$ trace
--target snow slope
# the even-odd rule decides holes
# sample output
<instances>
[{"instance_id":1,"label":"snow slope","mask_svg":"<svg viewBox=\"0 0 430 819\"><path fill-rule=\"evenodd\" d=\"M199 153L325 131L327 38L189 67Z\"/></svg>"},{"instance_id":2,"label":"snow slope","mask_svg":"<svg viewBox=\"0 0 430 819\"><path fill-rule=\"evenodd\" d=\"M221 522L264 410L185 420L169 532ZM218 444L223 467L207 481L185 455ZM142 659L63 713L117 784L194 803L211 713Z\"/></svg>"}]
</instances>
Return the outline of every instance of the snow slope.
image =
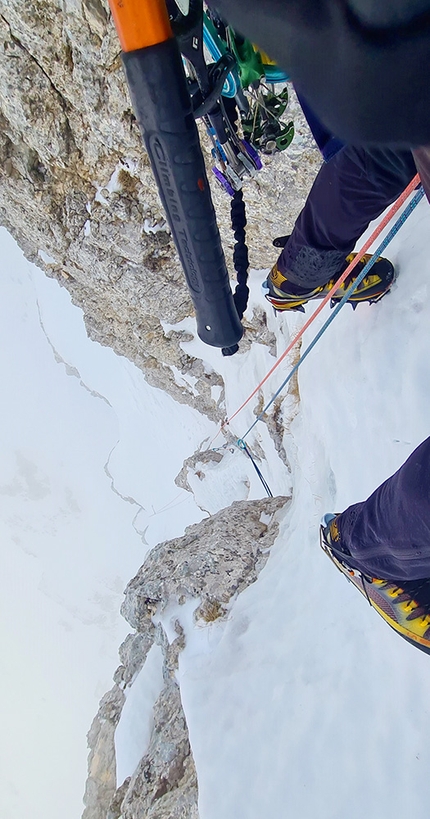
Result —
<instances>
[{"instance_id":1,"label":"snow slope","mask_svg":"<svg viewBox=\"0 0 430 819\"><path fill-rule=\"evenodd\" d=\"M200 520L203 515L190 494L178 488L173 482L185 459L215 427L198 413L177 404L164 393L148 386L138 369L109 350L87 340L81 312L72 306L67 292L27 262L11 237L1 229L0 322L0 376L3 396L0 405L0 624L2 728L0 739L0 814L3 819L76 819L81 813L87 761L86 735L102 695L111 687L113 673L118 664L118 646L130 629L118 614L126 584L143 561L147 549L161 540L180 535L186 524Z\"/></svg>"},{"instance_id":2,"label":"snow slope","mask_svg":"<svg viewBox=\"0 0 430 819\"><path fill-rule=\"evenodd\" d=\"M257 582L237 598L226 621L195 628L189 606L168 614L183 619L187 638L178 676L198 773L200 819L271 819L294 816L306 819L379 819L404 810L420 819L427 819L430 790L429 658L397 637L334 568L317 546L320 515L366 497L428 435L429 371L429 207L424 200L389 249L401 272L391 294L378 305L344 309L299 372L300 412L291 396L284 400L284 445L291 471L284 466L263 423L248 440L252 448L263 447L262 470L274 494L287 494L293 485L294 499L268 561ZM0 368L5 400L1 404L0 519L4 571L1 576L2 656L7 659L0 683L7 707L0 744L2 779L0 810L5 819L70 817L79 815L85 772L85 733L116 664L116 647L127 630L117 614L124 585L141 563L148 546L182 533L184 526L202 518L201 506L212 513L238 498L263 496L264 490L247 458L238 449L228 450L221 464L205 469L205 480L194 482L197 501L172 483L185 458L217 431L212 423L149 386L134 366L86 340L80 312L71 307L67 294L25 261L3 231ZM275 361L266 348L255 344L250 352L227 360L195 340L186 345L226 377L229 416ZM136 691L131 690L118 742L120 774L136 764L136 741L126 730L133 721L133 702L144 725L158 686L141 673ZM268 325L276 333L278 355L304 319L299 315L275 317L268 312ZM252 402L231 424L232 433L241 437L254 418ZM285 362L263 391L267 399L289 371ZM259 288L263 273L252 273L252 299L262 305Z\"/></svg>"},{"instance_id":3,"label":"snow slope","mask_svg":"<svg viewBox=\"0 0 430 819\"><path fill-rule=\"evenodd\" d=\"M296 816L302 819L377 819L405 812L420 819L428 818L430 795L430 711L429 706L430 658L399 639L336 570L318 547L318 523L323 512L340 509L367 496L398 467L429 432L430 366L430 262L429 258L430 208L424 200L389 248L401 274L390 295L377 305L362 305L354 312L346 306L299 372L301 408L283 439L292 471L293 503L269 560L257 582L238 598L226 623L216 623L202 630L186 622L187 646L180 659L179 679L199 778L200 819L254 819ZM290 479L276 457L262 423L250 445L258 440L267 453L263 471L275 493L287 491ZM227 377L229 412L235 410L244 397L237 358L222 364ZM276 325L280 352L291 329L300 327L302 316L268 317L272 327ZM246 374L248 392L266 372L252 350L240 371ZM233 432L241 437L253 419L249 408L232 423ZM283 365L264 392L268 399L289 370ZM310 327L303 341L306 347L316 331ZM314 324L320 327L328 313L328 307Z\"/></svg>"}]
</instances>

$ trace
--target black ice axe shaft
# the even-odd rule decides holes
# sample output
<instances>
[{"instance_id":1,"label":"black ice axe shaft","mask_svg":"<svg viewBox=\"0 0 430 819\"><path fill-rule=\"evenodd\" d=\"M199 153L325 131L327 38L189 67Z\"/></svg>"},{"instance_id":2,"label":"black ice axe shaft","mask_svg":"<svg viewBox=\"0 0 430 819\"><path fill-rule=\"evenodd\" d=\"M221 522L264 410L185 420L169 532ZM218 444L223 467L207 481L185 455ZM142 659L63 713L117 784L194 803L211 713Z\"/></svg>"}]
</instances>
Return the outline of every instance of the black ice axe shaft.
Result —
<instances>
[{"instance_id":1,"label":"black ice axe shaft","mask_svg":"<svg viewBox=\"0 0 430 819\"><path fill-rule=\"evenodd\" d=\"M198 335L205 342L216 347L231 347L241 339L243 329L235 307L206 172L183 65L177 42L173 36L164 0L109 0L123 52L122 58L133 105L170 227L186 278L196 314Z\"/></svg>"}]
</instances>

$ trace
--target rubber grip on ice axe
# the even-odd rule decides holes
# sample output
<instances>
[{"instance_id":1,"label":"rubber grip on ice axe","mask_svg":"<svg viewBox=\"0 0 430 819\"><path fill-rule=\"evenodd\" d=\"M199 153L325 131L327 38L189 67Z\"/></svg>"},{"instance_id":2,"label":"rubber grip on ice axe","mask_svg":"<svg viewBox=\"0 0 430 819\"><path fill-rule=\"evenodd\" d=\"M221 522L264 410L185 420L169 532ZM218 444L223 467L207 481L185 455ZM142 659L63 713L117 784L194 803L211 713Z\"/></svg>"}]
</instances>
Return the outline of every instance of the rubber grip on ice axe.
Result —
<instances>
[{"instance_id":1,"label":"rubber grip on ice axe","mask_svg":"<svg viewBox=\"0 0 430 819\"><path fill-rule=\"evenodd\" d=\"M198 336L212 346L223 348L235 345L242 337L243 329L236 310L213 206L197 129L194 118L181 56L175 39L164 32L164 17L160 10L160 34L165 40L139 48L128 49L128 40L123 31L120 37L124 51L122 57L135 115L139 123L162 201L180 258L196 313ZM112 9L120 1L122 10L129 0L110 0ZM140 0L138 7L139 15L144 4L144 0ZM131 43L140 42L134 38Z\"/></svg>"}]
</instances>

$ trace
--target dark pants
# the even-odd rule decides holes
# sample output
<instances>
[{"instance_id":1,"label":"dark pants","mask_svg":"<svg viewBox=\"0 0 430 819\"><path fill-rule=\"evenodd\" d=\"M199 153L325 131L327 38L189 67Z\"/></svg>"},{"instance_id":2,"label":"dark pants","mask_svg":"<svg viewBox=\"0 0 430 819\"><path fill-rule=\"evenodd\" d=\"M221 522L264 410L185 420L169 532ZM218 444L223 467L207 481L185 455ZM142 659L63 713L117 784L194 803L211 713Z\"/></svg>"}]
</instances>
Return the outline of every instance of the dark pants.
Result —
<instances>
[{"instance_id":1,"label":"dark pants","mask_svg":"<svg viewBox=\"0 0 430 819\"><path fill-rule=\"evenodd\" d=\"M400 469L380 486L366 501L351 506L338 517L341 548L349 551L350 555L346 559L351 566L372 577L390 580L413 580L430 577L430 438L428 438L412 454Z\"/></svg>"},{"instance_id":2,"label":"dark pants","mask_svg":"<svg viewBox=\"0 0 430 819\"><path fill-rule=\"evenodd\" d=\"M322 165L310 192L305 205L297 220L292 234L278 261L278 268L292 283L309 289L326 283L344 269L346 256L353 250L356 243L371 221L378 217L400 195L417 172L411 151L379 148L364 149L347 146L343 148L328 162Z\"/></svg>"},{"instance_id":3,"label":"dark pants","mask_svg":"<svg viewBox=\"0 0 430 819\"><path fill-rule=\"evenodd\" d=\"M357 241L370 223L395 201L416 174L416 167L411 151L379 148L365 149L346 146L321 167L304 207L296 222L294 230L278 261L279 270L293 283L308 289L324 284L344 269L346 256L353 250ZM417 448L403 466L365 501L350 507L338 517L341 547L347 554L346 561L353 567L368 575L382 579L410 581L430 577L430 438ZM430 180L430 158L428 149L420 149L427 164L424 168Z\"/></svg>"}]
</instances>

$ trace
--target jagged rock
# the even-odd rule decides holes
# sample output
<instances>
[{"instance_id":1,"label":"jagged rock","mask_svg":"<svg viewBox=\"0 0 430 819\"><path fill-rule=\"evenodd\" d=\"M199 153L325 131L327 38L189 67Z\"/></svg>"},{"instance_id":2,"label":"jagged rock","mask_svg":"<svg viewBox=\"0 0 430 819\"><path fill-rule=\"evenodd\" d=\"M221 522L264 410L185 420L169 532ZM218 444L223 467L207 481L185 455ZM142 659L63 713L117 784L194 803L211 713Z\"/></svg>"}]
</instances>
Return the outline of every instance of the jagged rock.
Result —
<instances>
[{"instance_id":1,"label":"jagged rock","mask_svg":"<svg viewBox=\"0 0 430 819\"><path fill-rule=\"evenodd\" d=\"M117 684L108 692L101 701L98 713L94 719L87 737L90 752L88 760L88 776L85 789L84 800L85 808L82 819L106 819L107 810L116 790L116 771L114 737L125 699L124 693Z\"/></svg>"},{"instance_id":2,"label":"jagged rock","mask_svg":"<svg viewBox=\"0 0 430 819\"><path fill-rule=\"evenodd\" d=\"M164 332L160 321L176 324L191 313L191 303L171 239L165 228L165 219L131 106L121 64L119 43L111 20L107 0L91 0L59 6L56 0L37 0L27 5L15 0L0 0L0 222L10 230L28 257L68 289L75 304L82 308L89 336L128 358L144 371L150 383L169 392L176 400L190 404L218 421L223 415L209 388L220 380L213 374L200 372L192 390L176 381L174 368L186 374L195 361L179 347L186 334ZM290 230L320 161L296 104L292 102L302 157L298 171L294 144L282 155L264 160L264 169L245 190L251 266L268 268L274 257L271 239ZM232 272L233 235L230 228L230 198L215 186L213 193L228 264ZM273 340L264 324L264 313L257 311L245 319L246 334L240 349L247 350L250 338L273 346ZM204 150L210 165L210 147L203 138Z\"/></svg>"},{"instance_id":3,"label":"jagged rock","mask_svg":"<svg viewBox=\"0 0 430 819\"><path fill-rule=\"evenodd\" d=\"M116 791L110 802L108 810L107 809L106 819L121 819L121 807L130 784L131 777L127 777L122 784Z\"/></svg>"},{"instance_id":4,"label":"jagged rock","mask_svg":"<svg viewBox=\"0 0 430 819\"><path fill-rule=\"evenodd\" d=\"M130 624L138 630L145 629L150 616L159 606L164 607L169 601L192 597L201 599L202 603L218 603L222 609L233 597L257 579L258 574L268 558L267 548L272 544L277 531L277 521L272 514L287 504L289 499L281 497L251 501L236 501L229 507L195 525L188 527L184 536L160 544L151 550L142 567L127 587L121 611ZM261 517L263 512L272 515L270 524L261 521Z\"/></svg>"},{"instance_id":5,"label":"jagged rock","mask_svg":"<svg viewBox=\"0 0 430 819\"><path fill-rule=\"evenodd\" d=\"M165 685L154 707L154 724L148 748L132 777L115 790L114 731L124 699L124 693L117 685L103 700L89 735L91 751L89 762L90 773L85 796L86 808L83 819L198 819L198 783L178 686L175 680L178 655L185 645L185 636L179 622L175 623L176 639L169 641L160 622L154 627L152 616L161 614L169 602L176 601L180 606L190 597L200 601L194 617L203 625L226 615L228 606L237 595L256 580L268 557L268 552L278 533L278 512L288 507L290 498L277 497L251 501L240 501L195 525L188 527L184 536L161 544L151 551L136 576L127 586L123 614L138 631L128 636L120 648L121 665L115 677L122 687L129 687L140 669L153 642L160 643L163 652ZM100 759L108 767L103 771Z\"/></svg>"},{"instance_id":6,"label":"jagged rock","mask_svg":"<svg viewBox=\"0 0 430 819\"><path fill-rule=\"evenodd\" d=\"M124 686L130 685L132 681L141 669L145 661L149 650L154 642L155 628L150 625L145 633L129 634L119 649L119 654L122 664L117 671L115 682Z\"/></svg>"},{"instance_id":7,"label":"jagged rock","mask_svg":"<svg viewBox=\"0 0 430 819\"><path fill-rule=\"evenodd\" d=\"M163 690L154 707L154 728L148 750L132 778L121 805L121 819L180 819L198 819L197 800L197 777L188 737L188 731L177 684L172 680Z\"/></svg>"},{"instance_id":8,"label":"jagged rock","mask_svg":"<svg viewBox=\"0 0 430 819\"><path fill-rule=\"evenodd\" d=\"M206 450L196 452L184 461L182 468L176 477L175 482L177 486L191 492L192 491L187 478L189 469L195 469L197 464L220 463L222 460L222 454L212 449L208 449ZM227 433L232 440L235 440L233 436Z\"/></svg>"}]
</instances>

